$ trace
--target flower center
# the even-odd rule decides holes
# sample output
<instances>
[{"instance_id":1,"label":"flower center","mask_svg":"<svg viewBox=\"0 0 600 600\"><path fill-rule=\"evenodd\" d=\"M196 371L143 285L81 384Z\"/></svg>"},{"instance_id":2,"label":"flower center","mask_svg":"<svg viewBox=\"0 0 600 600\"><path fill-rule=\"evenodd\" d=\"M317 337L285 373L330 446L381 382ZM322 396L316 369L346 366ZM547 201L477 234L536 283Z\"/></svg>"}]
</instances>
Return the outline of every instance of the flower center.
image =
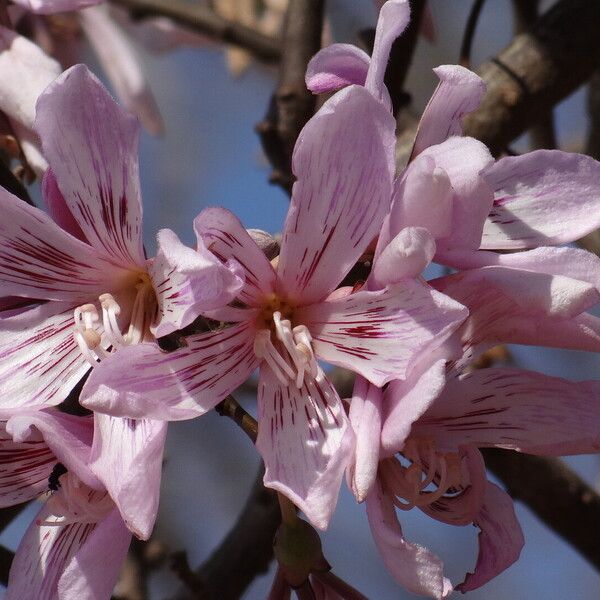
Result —
<instances>
[{"instance_id":1,"label":"flower center","mask_svg":"<svg viewBox=\"0 0 600 600\"><path fill-rule=\"evenodd\" d=\"M288 386L293 380L298 389L302 387L306 373L318 381L324 376L317 363L312 347L312 338L306 326L300 325L293 327L290 320L282 317L281 310L271 310L266 306L261 316L264 320L266 327L257 332L254 343L254 351L257 357L265 361L282 384ZM287 307L290 317L292 313L291 308Z\"/></svg>"},{"instance_id":2,"label":"flower center","mask_svg":"<svg viewBox=\"0 0 600 600\"><path fill-rule=\"evenodd\" d=\"M414 507L426 506L431 504L461 485L461 460L457 453L443 454L437 451L434 442L429 440L407 440L401 456L410 464L406 465L396 458L386 459L380 463L381 474L388 490L393 493L395 506L403 510L409 510Z\"/></svg>"},{"instance_id":3,"label":"flower center","mask_svg":"<svg viewBox=\"0 0 600 600\"><path fill-rule=\"evenodd\" d=\"M132 288L123 294L123 300L120 304L111 293L105 293L98 296L99 311L96 304L89 303L77 307L74 312L75 331L74 335L83 355L93 367L102 359L109 355L107 348L111 347L113 352L123 346L138 344L150 335L149 328L156 315L157 305L156 295L149 276L145 273L140 273L137 283ZM125 321L125 327L121 326L120 322ZM128 309L124 315L124 306ZM131 291L134 295L131 302Z\"/></svg>"}]
</instances>

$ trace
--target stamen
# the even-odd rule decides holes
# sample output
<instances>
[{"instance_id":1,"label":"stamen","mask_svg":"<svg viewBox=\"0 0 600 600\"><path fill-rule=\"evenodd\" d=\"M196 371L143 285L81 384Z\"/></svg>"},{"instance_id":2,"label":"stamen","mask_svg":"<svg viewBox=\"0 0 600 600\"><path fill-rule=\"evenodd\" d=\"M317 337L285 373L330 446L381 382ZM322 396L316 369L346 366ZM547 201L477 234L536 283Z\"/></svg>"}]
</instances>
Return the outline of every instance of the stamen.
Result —
<instances>
[{"instance_id":1,"label":"stamen","mask_svg":"<svg viewBox=\"0 0 600 600\"><path fill-rule=\"evenodd\" d=\"M256 356L265 360L276 376L282 384L287 386L290 380L294 378L294 373L290 366L285 361L278 352L271 341L271 335L269 330L264 329L257 332L254 342L254 351Z\"/></svg>"},{"instance_id":2,"label":"stamen","mask_svg":"<svg viewBox=\"0 0 600 600\"><path fill-rule=\"evenodd\" d=\"M146 300L148 292L152 290L152 285L148 282L139 284L138 288L138 292L135 299L129 328L125 338L127 344L131 345L140 343L145 335L147 314L146 307Z\"/></svg>"},{"instance_id":3,"label":"stamen","mask_svg":"<svg viewBox=\"0 0 600 600\"><path fill-rule=\"evenodd\" d=\"M118 324L117 317L120 313L120 307L112 295L108 293L99 296L103 314L103 326L107 337L113 347L117 347L127 345L127 343L121 332L120 328Z\"/></svg>"}]
</instances>

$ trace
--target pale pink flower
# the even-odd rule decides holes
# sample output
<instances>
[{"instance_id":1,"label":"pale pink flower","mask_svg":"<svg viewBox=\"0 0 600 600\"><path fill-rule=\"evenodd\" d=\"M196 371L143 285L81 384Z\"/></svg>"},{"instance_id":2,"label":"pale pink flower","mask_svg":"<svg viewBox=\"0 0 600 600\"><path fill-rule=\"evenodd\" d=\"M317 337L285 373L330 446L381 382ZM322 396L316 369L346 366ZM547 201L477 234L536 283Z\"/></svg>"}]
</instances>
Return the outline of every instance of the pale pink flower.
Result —
<instances>
[{"instance_id":1,"label":"pale pink flower","mask_svg":"<svg viewBox=\"0 0 600 600\"><path fill-rule=\"evenodd\" d=\"M0 226L0 279L3 295L28 299L29 306L8 304L10 309L0 314L0 390L3 398L0 413L5 419L18 412L59 404L92 366L118 348L163 335L187 325L197 316L199 306L213 308L229 301L242 286L239 277L200 246L197 252L182 245L170 229L158 232L158 257L147 260L142 246L141 229L142 211L138 176L137 147L139 126L134 117L120 108L85 66L76 66L64 74L39 98L36 125L50 169L44 178L43 193L50 216L0 189L0 202L4 218Z\"/></svg>"},{"instance_id":2,"label":"pale pink flower","mask_svg":"<svg viewBox=\"0 0 600 600\"><path fill-rule=\"evenodd\" d=\"M287 495L320 528L326 527L337 498L340 478L352 451L352 436L341 400L316 361L320 359L352 369L378 385L406 376L420 356L443 342L467 315L463 308L419 281L407 278L382 290L332 294L377 234L389 205L392 178L394 121L388 111L360 86L350 87L329 100L304 128L294 151L293 166L297 178L282 238L281 252L275 269L234 216L222 209L207 209L194 221L198 239L223 261L236 260L245 270L246 282L234 305L208 314L217 319L234 325L186 338L187 347L169 354L162 353L152 344L129 349L122 360L107 360L89 379L81 395L86 407L120 416L175 420L191 418L210 410L260 366L258 409L259 425L257 446L266 464L265 484Z\"/></svg>"}]
</instances>

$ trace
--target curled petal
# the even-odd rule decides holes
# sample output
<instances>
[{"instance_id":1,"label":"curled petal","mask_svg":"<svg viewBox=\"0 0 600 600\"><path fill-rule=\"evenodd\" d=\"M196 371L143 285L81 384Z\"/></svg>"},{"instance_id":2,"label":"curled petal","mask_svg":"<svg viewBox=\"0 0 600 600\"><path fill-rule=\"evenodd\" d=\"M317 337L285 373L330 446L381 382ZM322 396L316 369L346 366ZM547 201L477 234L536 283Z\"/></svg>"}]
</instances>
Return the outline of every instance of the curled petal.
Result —
<instances>
[{"instance_id":1,"label":"curled petal","mask_svg":"<svg viewBox=\"0 0 600 600\"><path fill-rule=\"evenodd\" d=\"M179 420L197 417L211 409L244 382L257 366L259 362L254 353L254 331L252 323L243 322L224 329L186 337L187 346L170 353L161 351L156 344L147 343L120 349L118 353L102 361L92 372L82 391L80 401L85 407L112 415L137 419Z\"/></svg>"},{"instance_id":2,"label":"curled petal","mask_svg":"<svg viewBox=\"0 0 600 600\"><path fill-rule=\"evenodd\" d=\"M42 195L48 212L56 224L74 237L82 241L88 243L79 225L75 220L62 195L55 177L51 169L47 169L42 180Z\"/></svg>"},{"instance_id":3,"label":"curled petal","mask_svg":"<svg viewBox=\"0 0 600 600\"><path fill-rule=\"evenodd\" d=\"M420 121L412 153L413 158L429 147L440 143L453 136L462 136L462 118L467 114L475 110L481 102L486 90L486 85L480 77L471 71L459 65L443 65L433 69L440 81L424 111Z\"/></svg>"},{"instance_id":4,"label":"curled petal","mask_svg":"<svg viewBox=\"0 0 600 600\"><path fill-rule=\"evenodd\" d=\"M339 396L328 380L323 377L319 382L306 376L302 388L298 389L292 384L283 387L268 366L261 368L258 399L259 413L259 427L256 445L265 463L264 485L284 494L304 512L313 525L326 530L335 507L344 470L351 458L354 437Z\"/></svg>"},{"instance_id":5,"label":"curled petal","mask_svg":"<svg viewBox=\"0 0 600 600\"><path fill-rule=\"evenodd\" d=\"M305 80L308 89L315 93L331 92L353 84L364 85L371 58L367 53L351 44L333 44L322 49L313 56L308 65Z\"/></svg>"},{"instance_id":6,"label":"curled petal","mask_svg":"<svg viewBox=\"0 0 600 600\"><path fill-rule=\"evenodd\" d=\"M481 245L481 249L499 249L530 248L542 245L552 245L573 241L600 227L600 163L588 156L552 150L538 150L521 156L503 158L485 170L482 174L488 184L494 192L493 206L485 223Z\"/></svg>"}]
</instances>

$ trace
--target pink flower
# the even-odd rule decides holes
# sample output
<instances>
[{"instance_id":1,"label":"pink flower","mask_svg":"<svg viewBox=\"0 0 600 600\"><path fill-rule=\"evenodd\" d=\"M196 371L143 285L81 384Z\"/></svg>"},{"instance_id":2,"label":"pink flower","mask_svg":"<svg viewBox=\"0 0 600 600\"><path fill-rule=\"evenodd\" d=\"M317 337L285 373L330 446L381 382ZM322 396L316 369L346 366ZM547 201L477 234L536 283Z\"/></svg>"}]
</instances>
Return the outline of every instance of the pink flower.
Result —
<instances>
[{"instance_id":1,"label":"pink flower","mask_svg":"<svg viewBox=\"0 0 600 600\"><path fill-rule=\"evenodd\" d=\"M201 247L196 252L182 245L173 232L164 229L158 233L159 250L156 259L146 260L142 246L141 229L142 214L137 161L138 122L118 106L94 76L84 66L74 67L65 73L39 98L36 124L50 168L44 179L43 194L50 216L0 189L0 198L4 219L0 225L0 279L4 295L28 299L29 304L0 313L0 389L3 399L0 414L6 418L18 412L59 404L89 369L118 348L158 337L189 324L198 314L197 307L213 308L229 301L241 287L240 278Z\"/></svg>"},{"instance_id":2,"label":"pink flower","mask_svg":"<svg viewBox=\"0 0 600 600\"><path fill-rule=\"evenodd\" d=\"M208 314L219 321L234 322L231 326L186 338L187 347L166 355L150 344L128 349L126 360L109 360L90 377L82 393L82 401L87 407L119 416L174 420L191 418L207 412L245 380L256 367L260 367L258 408L259 424L257 446L266 464L265 484L287 495L317 527L326 528L337 497L340 478L352 451L352 436L341 400L318 364L317 359L352 369L378 385L406 376L420 355L442 343L466 316L464 309L419 281L408 279L377 291L360 291L351 295L333 292L376 235L388 208L393 170L393 143L394 121L388 111L362 88L354 85L330 99L303 129L294 152L293 167L297 177L276 269L268 261L235 217L223 209L207 209L194 221L199 241L223 261L235 260L244 268L247 280L234 305Z\"/></svg>"},{"instance_id":3,"label":"pink flower","mask_svg":"<svg viewBox=\"0 0 600 600\"><path fill-rule=\"evenodd\" d=\"M102 474L103 469L89 463L93 456L92 435L94 430L93 417L77 417L50 410L15 416L0 428L1 469L0 490L0 505L7 506L32 499L46 492L46 502L27 531L18 549L11 569L6 598L12 600L27 598L106 598L110 596L132 537L128 527L141 537L148 538L156 513L144 521L144 505L150 502L157 506L164 436L147 435L151 424L126 423L122 420L109 418L121 422L115 451L120 453L120 465L127 470L119 473L124 479L121 488L128 487L129 509L121 516L123 493L116 503L96 473ZM142 513L136 516L138 524L143 522L142 533L128 521L128 515L133 514L134 504ZM156 440L160 441L161 452L156 452ZM162 431L166 427L162 424L157 424Z\"/></svg>"}]
</instances>

